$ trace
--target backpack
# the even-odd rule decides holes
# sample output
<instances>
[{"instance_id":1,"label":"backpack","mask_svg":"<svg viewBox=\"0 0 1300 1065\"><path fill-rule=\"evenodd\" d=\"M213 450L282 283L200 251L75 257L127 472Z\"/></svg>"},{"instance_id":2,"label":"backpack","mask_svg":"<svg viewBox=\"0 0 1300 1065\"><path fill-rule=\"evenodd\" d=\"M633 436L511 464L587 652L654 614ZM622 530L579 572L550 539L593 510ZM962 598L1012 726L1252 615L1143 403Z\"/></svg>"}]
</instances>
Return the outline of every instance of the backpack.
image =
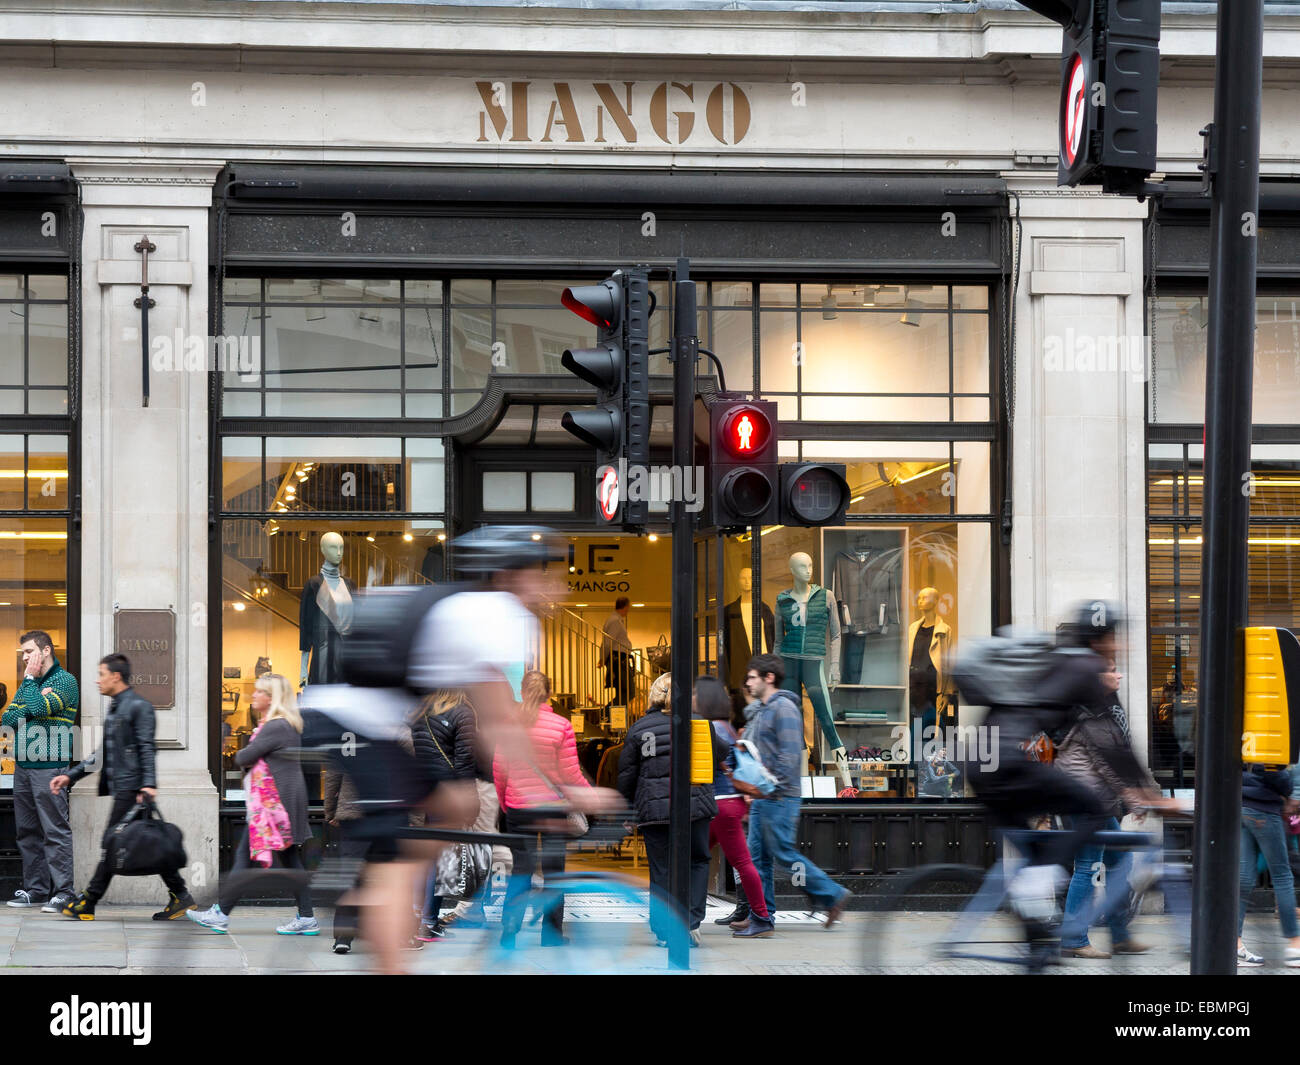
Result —
<instances>
[{"instance_id":1,"label":"backpack","mask_svg":"<svg viewBox=\"0 0 1300 1065\"><path fill-rule=\"evenodd\" d=\"M1041 684L1055 667L1057 648L1050 635L1032 630L1007 627L999 630L996 636L965 641L952 666L951 675L965 700L974 705L1014 707L1036 707L1041 705Z\"/></svg>"},{"instance_id":2,"label":"backpack","mask_svg":"<svg viewBox=\"0 0 1300 1065\"><path fill-rule=\"evenodd\" d=\"M432 585L411 585L371 588L359 592L353 601L352 624L341 645L342 682L353 686L373 688L409 688L417 694L428 694L408 684L409 666L415 638L426 615L442 599L469 589L464 582Z\"/></svg>"}]
</instances>

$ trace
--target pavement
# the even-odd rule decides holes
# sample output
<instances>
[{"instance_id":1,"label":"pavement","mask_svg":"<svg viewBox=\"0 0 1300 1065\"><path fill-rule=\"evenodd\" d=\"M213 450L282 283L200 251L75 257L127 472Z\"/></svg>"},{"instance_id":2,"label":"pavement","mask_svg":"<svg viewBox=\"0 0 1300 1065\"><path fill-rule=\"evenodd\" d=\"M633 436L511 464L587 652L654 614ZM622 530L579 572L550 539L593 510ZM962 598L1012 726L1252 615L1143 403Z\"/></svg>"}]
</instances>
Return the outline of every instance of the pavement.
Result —
<instances>
[{"instance_id":1,"label":"pavement","mask_svg":"<svg viewBox=\"0 0 1300 1065\"><path fill-rule=\"evenodd\" d=\"M374 971L359 939L351 955L333 955L328 910L318 910L323 930L318 937L278 936L274 928L294 916L292 907L244 906L233 916L230 935L216 934L185 921L152 922L153 907L100 905L95 922L81 922L32 910L0 908L0 960L5 974L359 974ZM767 940L738 940L712 920L729 912L732 904L711 898L700 948L691 950L691 973L721 975L803 975L1018 974L1020 967L987 960L935 961L927 952L949 925L941 915L849 913L835 929L823 929L821 913L778 912L776 934ZM409 971L418 974L514 973L543 975L576 973L669 974L667 951L653 945L644 907L615 903L586 904L572 899L566 909L565 932L572 942L564 948L541 948L536 926L526 926L513 953L498 950L498 925L480 929L454 928L451 935L408 955ZM1181 952L1172 918L1146 915L1135 935L1155 947L1150 954L1099 961L1069 960L1048 969L1045 975L1175 975L1188 973L1188 961ZM1272 915L1248 919L1246 942L1270 961L1263 969L1241 971L1245 975L1300 972L1280 966L1281 941ZM1092 942L1104 948L1108 933L1098 929ZM1014 948L990 946L978 950L992 954Z\"/></svg>"}]
</instances>

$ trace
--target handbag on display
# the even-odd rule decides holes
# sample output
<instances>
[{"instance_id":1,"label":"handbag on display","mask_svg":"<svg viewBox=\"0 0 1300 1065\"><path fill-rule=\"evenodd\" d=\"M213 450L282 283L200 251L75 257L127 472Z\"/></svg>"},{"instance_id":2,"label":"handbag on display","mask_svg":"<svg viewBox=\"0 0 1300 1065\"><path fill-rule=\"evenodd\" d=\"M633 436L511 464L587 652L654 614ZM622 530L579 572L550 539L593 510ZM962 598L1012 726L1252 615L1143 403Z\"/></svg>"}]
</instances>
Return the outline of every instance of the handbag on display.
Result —
<instances>
[{"instance_id":1,"label":"handbag on display","mask_svg":"<svg viewBox=\"0 0 1300 1065\"><path fill-rule=\"evenodd\" d=\"M666 636L661 634L658 643L651 647L646 648L646 656L651 666L660 672L667 672L671 665L671 647Z\"/></svg>"}]
</instances>

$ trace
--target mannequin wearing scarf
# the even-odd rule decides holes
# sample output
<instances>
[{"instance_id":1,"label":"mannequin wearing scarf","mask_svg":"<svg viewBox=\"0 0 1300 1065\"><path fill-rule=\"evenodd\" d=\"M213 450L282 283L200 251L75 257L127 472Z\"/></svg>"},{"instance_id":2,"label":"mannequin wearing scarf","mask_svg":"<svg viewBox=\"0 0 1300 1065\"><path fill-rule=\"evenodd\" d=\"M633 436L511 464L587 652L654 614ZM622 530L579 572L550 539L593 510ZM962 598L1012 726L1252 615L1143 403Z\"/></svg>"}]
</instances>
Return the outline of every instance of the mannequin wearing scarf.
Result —
<instances>
[{"instance_id":1,"label":"mannequin wearing scarf","mask_svg":"<svg viewBox=\"0 0 1300 1065\"><path fill-rule=\"evenodd\" d=\"M340 652L341 639L350 629L352 619L354 583L340 574L339 566L343 552L343 539L338 533L328 532L321 537L320 548L324 559L320 571L304 584L300 606L300 649L302 653L301 680L307 684L334 684L342 681Z\"/></svg>"}]
</instances>

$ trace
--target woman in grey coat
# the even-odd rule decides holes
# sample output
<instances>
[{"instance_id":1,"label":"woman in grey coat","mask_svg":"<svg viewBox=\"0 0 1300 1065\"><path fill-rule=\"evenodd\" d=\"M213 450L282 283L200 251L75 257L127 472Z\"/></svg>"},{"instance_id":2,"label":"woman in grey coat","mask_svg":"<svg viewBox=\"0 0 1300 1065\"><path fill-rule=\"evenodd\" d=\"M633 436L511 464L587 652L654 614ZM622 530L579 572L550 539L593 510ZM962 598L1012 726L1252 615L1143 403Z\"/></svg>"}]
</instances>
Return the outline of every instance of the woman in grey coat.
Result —
<instances>
[{"instance_id":1,"label":"woman in grey coat","mask_svg":"<svg viewBox=\"0 0 1300 1065\"><path fill-rule=\"evenodd\" d=\"M310 838L306 784L300 763L288 752L301 746L302 720L291 685L284 676L267 673L257 680L252 697L252 709L260 724L247 746L235 754L236 763L247 771L244 782L250 821L235 849L231 870L223 882L219 902L206 911L187 910L188 919L222 934L229 930L229 917L244 890L255 882L255 870L276 865L303 873L295 888L299 915L276 930L283 935L319 935L320 929L311 905L310 887L301 853L301 844Z\"/></svg>"}]
</instances>

